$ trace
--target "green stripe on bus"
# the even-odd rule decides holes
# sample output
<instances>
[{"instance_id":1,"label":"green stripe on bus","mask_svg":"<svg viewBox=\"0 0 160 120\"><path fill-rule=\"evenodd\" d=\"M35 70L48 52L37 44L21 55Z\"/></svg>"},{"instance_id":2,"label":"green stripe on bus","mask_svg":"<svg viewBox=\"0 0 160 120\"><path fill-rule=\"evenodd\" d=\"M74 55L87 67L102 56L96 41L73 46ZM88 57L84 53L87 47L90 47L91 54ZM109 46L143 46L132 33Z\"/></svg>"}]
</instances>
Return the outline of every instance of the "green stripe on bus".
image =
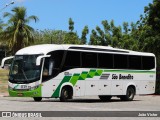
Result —
<instances>
[{"instance_id":1,"label":"green stripe on bus","mask_svg":"<svg viewBox=\"0 0 160 120\"><path fill-rule=\"evenodd\" d=\"M69 82L72 83L73 86L76 84L79 78L80 74L74 74L72 78L71 78Z\"/></svg>"},{"instance_id":2,"label":"green stripe on bus","mask_svg":"<svg viewBox=\"0 0 160 120\"><path fill-rule=\"evenodd\" d=\"M88 74L89 73L85 71L80 74L82 75L80 75L78 80L85 80Z\"/></svg>"},{"instance_id":3,"label":"green stripe on bus","mask_svg":"<svg viewBox=\"0 0 160 120\"><path fill-rule=\"evenodd\" d=\"M98 76L100 76L102 74L103 70L97 70L95 75Z\"/></svg>"},{"instance_id":4,"label":"green stripe on bus","mask_svg":"<svg viewBox=\"0 0 160 120\"><path fill-rule=\"evenodd\" d=\"M64 76L63 80L61 81L59 85L56 89L52 96L53 97L59 97L59 93L61 85L66 82L70 82L69 81L72 76Z\"/></svg>"},{"instance_id":5,"label":"green stripe on bus","mask_svg":"<svg viewBox=\"0 0 160 120\"><path fill-rule=\"evenodd\" d=\"M156 73L156 71L145 71L147 70L143 71L131 70L104 70L104 72L112 72L125 73Z\"/></svg>"},{"instance_id":6,"label":"green stripe on bus","mask_svg":"<svg viewBox=\"0 0 160 120\"><path fill-rule=\"evenodd\" d=\"M95 76L96 70L91 69L88 74L87 77L89 78L93 78Z\"/></svg>"}]
</instances>

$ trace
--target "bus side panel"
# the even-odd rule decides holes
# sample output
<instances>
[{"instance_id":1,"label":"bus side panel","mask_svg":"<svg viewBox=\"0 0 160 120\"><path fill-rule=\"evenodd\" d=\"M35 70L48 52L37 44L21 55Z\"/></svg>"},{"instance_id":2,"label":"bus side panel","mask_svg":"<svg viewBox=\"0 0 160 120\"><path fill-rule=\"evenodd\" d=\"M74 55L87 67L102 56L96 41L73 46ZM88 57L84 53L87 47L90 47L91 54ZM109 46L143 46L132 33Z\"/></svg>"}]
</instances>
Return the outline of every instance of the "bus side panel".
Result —
<instances>
[{"instance_id":1,"label":"bus side panel","mask_svg":"<svg viewBox=\"0 0 160 120\"><path fill-rule=\"evenodd\" d=\"M137 83L137 87L139 91L138 92L137 94L151 94L155 93L155 88L156 74L155 72L147 72L149 73L144 73L136 77L139 77L139 79L137 78L138 79Z\"/></svg>"},{"instance_id":2,"label":"bus side panel","mask_svg":"<svg viewBox=\"0 0 160 120\"><path fill-rule=\"evenodd\" d=\"M141 72L137 73L133 73L135 74L130 73L134 76L134 79L132 80L124 80L123 83L123 95L125 95L128 87L130 85L134 85L136 89L136 94L151 94L155 92L155 75L156 77L155 73L151 72L148 72L144 73Z\"/></svg>"},{"instance_id":3,"label":"bus side panel","mask_svg":"<svg viewBox=\"0 0 160 120\"><path fill-rule=\"evenodd\" d=\"M111 89L111 95L122 95L123 91L123 80L112 80Z\"/></svg>"},{"instance_id":4,"label":"bus side panel","mask_svg":"<svg viewBox=\"0 0 160 120\"><path fill-rule=\"evenodd\" d=\"M111 80L105 79L100 79L99 82L99 95L110 95L111 93Z\"/></svg>"},{"instance_id":5,"label":"bus side panel","mask_svg":"<svg viewBox=\"0 0 160 120\"><path fill-rule=\"evenodd\" d=\"M58 85L59 85L61 80L57 79L59 80L55 79L52 79L47 81L43 83L42 84L42 97L51 97L53 93L56 89Z\"/></svg>"},{"instance_id":6,"label":"bus side panel","mask_svg":"<svg viewBox=\"0 0 160 120\"><path fill-rule=\"evenodd\" d=\"M85 95L98 95L99 93L99 79L98 81L95 77L94 79L90 78L91 79L87 79L85 82Z\"/></svg>"},{"instance_id":7,"label":"bus side panel","mask_svg":"<svg viewBox=\"0 0 160 120\"><path fill-rule=\"evenodd\" d=\"M74 89L73 94L74 92L74 96L84 96L85 94L85 81L81 80L77 81L77 82L73 89Z\"/></svg>"},{"instance_id":8,"label":"bus side panel","mask_svg":"<svg viewBox=\"0 0 160 120\"><path fill-rule=\"evenodd\" d=\"M137 84L137 90L136 94L151 94L155 93L155 81L149 81L141 80L143 81L138 81Z\"/></svg>"}]
</instances>

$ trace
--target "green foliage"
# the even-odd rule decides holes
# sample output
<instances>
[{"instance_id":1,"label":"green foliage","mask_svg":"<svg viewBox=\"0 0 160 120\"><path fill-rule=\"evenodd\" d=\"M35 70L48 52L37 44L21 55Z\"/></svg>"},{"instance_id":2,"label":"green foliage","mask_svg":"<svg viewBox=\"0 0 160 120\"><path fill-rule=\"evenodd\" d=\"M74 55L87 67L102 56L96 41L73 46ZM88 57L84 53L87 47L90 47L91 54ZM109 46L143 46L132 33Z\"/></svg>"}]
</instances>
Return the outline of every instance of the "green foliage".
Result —
<instances>
[{"instance_id":1,"label":"green foliage","mask_svg":"<svg viewBox=\"0 0 160 120\"><path fill-rule=\"evenodd\" d=\"M24 47L29 45L34 42L34 37L32 33L33 33L34 29L28 25L26 24L28 23L32 20L34 20L36 22L38 19L38 17L32 15L32 16L27 17L27 13L26 8L22 7L16 7L12 9L12 13L6 12L5 14L4 12L4 17L8 17L9 18L7 26L3 32L1 32L1 39L6 41L6 43L8 47L12 53L13 54L20 49Z\"/></svg>"},{"instance_id":2,"label":"green foliage","mask_svg":"<svg viewBox=\"0 0 160 120\"><path fill-rule=\"evenodd\" d=\"M50 30L44 29L46 30L42 30L38 31L38 30L34 32L35 40L34 44L52 44L50 43L55 44L63 44L64 42L65 36L67 33L67 32L60 30Z\"/></svg>"},{"instance_id":3,"label":"green foliage","mask_svg":"<svg viewBox=\"0 0 160 120\"><path fill-rule=\"evenodd\" d=\"M160 94L160 69L157 69L157 74L156 79L157 77L156 86L156 91L155 92L156 94Z\"/></svg>"},{"instance_id":4,"label":"green foliage","mask_svg":"<svg viewBox=\"0 0 160 120\"><path fill-rule=\"evenodd\" d=\"M34 45L39 44L86 44L87 39L86 36L89 32L88 25L87 27L86 25L82 31L82 35L80 39L77 33L73 31L74 29L74 22L70 17L69 19L69 32L60 30L47 30L49 29L42 30L38 30L33 33L35 37L34 38Z\"/></svg>"},{"instance_id":5,"label":"green foliage","mask_svg":"<svg viewBox=\"0 0 160 120\"><path fill-rule=\"evenodd\" d=\"M140 19L137 24L138 24L137 34L139 42L139 49L140 51L151 52L155 54L157 58L157 64L159 68L160 66L160 35L160 10L159 12L160 5L160 1L158 0L153 0L153 3L151 3L143 9L145 14L140 16Z\"/></svg>"},{"instance_id":6,"label":"green foliage","mask_svg":"<svg viewBox=\"0 0 160 120\"><path fill-rule=\"evenodd\" d=\"M70 19L69 17L69 23L68 21L69 25L69 30L71 30L67 33L66 34L64 40L64 44L81 44L80 41L79 37L76 32L73 32L74 28L74 22L71 17Z\"/></svg>"},{"instance_id":7,"label":"green foliage","mask_svg":"<svg viewBox=\"0 0 160 120\"><path fill-rule=\"evenodd\" d=\"M146 20L145 23L146 24L151 26L153 30L157 33L160 33L160 9L159 11L160 5L160 1L158 0L153 0L153 1L152 5L151 3L147 6L145 7L144 11L146 15L144 18Z\"/></svg>"},{"instance_id":8,"label":"green foliage","mask_svg":"<svg viewBox=\"0 0 160 120\"><path fill-rule=\"evenodd\" d=\"M0 34L3 30L4 25L5 26L4 22L0 19Z\"/></svg>"},{"instance_id":9,"label":"green foliage","mask_svg":"<svg viewBox=\"0 0 160 120\"><path fill-rule=\"evenodd\" d=\"M136 25L133 23L132 22L130 26L131 28L130 30L129 28L129 24L126 22L123 23L123 31L121 27L122 26L115 26L113 19L110 23L106 20L104 20L103 22L102 20L103 31L98 25L95 30L92 30L92 32L90 36L90 44L93 45L98 45L109 46L107 45L114 47L133 50L138 50L138 42L134 37L135 34L136 36Z\"/></svg>"},{"instance_id":10,"label":"green foliage","mask_svg":"<svg viewBox=\"0 0 160 120\"><path fill-rule=\"evenodd\" d=\"M71 33L74 29L74 22L71 17L70 19L69 17L69 29Z\"/></svg>"},{"instance_id":11,"label":"green foliage","mask_svg":"<svg viewBox=\"0 0 160 120\"><path fill-rule=\"evenodd\" d=\"M73 32L69 32L65 35L64 44L80 44L80 40L77 34L78 33Z\"/></svg>"},{"instance_id":12,"label":"green foliage","mask_svg":"<svg viewBox=\"0 0 160 120\"><path fill-rule=\"evenodd\" d=\"M86 44L87 40L87 37L86 37L89 32L89 30L88 26L85 26L83 30L82 31L81 42L82 44Z\"/></svg>"}]
</instances>

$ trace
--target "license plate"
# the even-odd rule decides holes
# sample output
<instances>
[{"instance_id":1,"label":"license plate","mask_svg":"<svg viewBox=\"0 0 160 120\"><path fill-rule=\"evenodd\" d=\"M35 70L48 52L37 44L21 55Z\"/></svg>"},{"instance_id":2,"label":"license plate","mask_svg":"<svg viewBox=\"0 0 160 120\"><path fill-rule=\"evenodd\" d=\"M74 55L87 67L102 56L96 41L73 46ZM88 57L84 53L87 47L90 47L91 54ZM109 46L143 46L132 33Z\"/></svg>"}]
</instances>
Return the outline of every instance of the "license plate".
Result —
<instances>
[{"instance_id":1,"label":"license plate","mask_svg":"<svg viewBox=\"0 0 160 120\"><path fill-rule=\"evenodd\" d=\"M17 93L18 96L23 96L23 93Z\"/></svg>"}]
</instances>

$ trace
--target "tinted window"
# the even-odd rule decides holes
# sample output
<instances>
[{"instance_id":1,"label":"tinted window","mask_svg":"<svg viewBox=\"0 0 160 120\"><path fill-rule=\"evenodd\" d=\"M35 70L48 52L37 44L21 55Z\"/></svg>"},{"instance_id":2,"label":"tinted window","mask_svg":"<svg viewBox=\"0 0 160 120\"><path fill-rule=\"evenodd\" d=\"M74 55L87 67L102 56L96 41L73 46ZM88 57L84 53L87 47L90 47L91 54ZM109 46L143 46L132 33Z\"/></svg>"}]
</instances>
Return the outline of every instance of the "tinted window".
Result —
<instances>
[{"instance_id":1,"label":"tinted window","mask_svg":"<svg viewBox=\"0 0 160 120\"><path fill-rule=\"evenodd\" d=\"M127 59L127 55L117 55L119 54L116 55L115 53L114 58L114 68L119 69L127 69L128 67Z\"/></svg>"},{"instance_id":2,"label":"tinted window","mask_svg":"<svg viewBox=\"0 0 160 120\"><path fill-rule=\"evenodd\" d=\"M82 52L82 67L91 67L96 68L97 66L97 53L96 53Z\"/></svg>"},{"instance_id":3,"label":"tinted window","mask_svg":"<svg viewBox=\"0 0 160 120\"><path fill-rule=\"evenodd\" d=\"M72 51L68 51L67 54L65 64L65 66L80 67L80 52Z\"/></svg>"},{"instance_id":4,"label":"tinted window","mask_svg":"<svg viewBox=\"0 0 160 120\"><path fill-rule=\"evenodd\" d=\"M43 82L50 79L54 77L58 74L59 70L62 60L64 51L52 51L54 52L50 52L49 55L52 55L48 58L45 58L44 67L43 66L42 80Z\"/></svg>"},{"instance_id":5,"label":"tinted window","mask_svg":"<svg viewBox=\"0 0 160 120\"><path fill-rule=\"evenodd\" d=\"M54 62L54 68L59 68L61 64L64 52L65 51L60 50L59 51L55 51L50 53L51 57L49 58L52 59Z\"/></svg>"},{"instance_id":6,"label":"tinted window","mask_svg":"<svg viewBox=\"0 0 160 120\"><path fill-rule=\"evenodd\" d=\"M155 61L154 57L143 56L142 59L142 61L143 69L147 69L147 70L155 68Z\"/></svg>"},{"instance_id":7,"label":"tinted window","mask_svg":"<svg viewBox=\"0 0 160 120\"><path fill-rule=\"evenodd\" d=\"M99 66L99 68L113 68L113 55L111 54L98 54Z\"/></svg>"},{"instance_id":8,"label":"tinted window","mask_svg":"<svg viewBox=\"0 0 160 120\"><path fill-rule=\"evenodd\" d=\"M129 56L129 69L141 69L142 65L141 64L141 56Z\"/></svg>"}]
</instances>

